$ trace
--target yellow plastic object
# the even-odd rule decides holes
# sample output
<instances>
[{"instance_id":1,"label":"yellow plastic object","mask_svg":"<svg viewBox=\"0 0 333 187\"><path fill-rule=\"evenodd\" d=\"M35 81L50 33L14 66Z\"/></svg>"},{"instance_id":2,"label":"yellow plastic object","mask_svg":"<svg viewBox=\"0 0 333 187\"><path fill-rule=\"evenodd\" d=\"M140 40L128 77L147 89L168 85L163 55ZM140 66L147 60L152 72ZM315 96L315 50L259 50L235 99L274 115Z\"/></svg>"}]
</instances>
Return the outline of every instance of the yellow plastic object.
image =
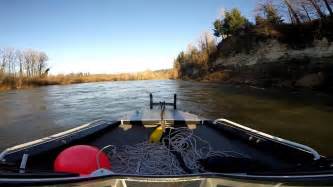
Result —
<instances>
[{"instance_id":1,"label":"yellow plastic object","mask_svg":"<svg viewBox=\"0 0 333 187\"><path fill-rule=\"evenodd\" d=\"M151 134L149 139L149 143L156 143L160 142L160 140L163 134L163 131L162 126L160 126L156 128Z\"/></svg>"}]
</instances>

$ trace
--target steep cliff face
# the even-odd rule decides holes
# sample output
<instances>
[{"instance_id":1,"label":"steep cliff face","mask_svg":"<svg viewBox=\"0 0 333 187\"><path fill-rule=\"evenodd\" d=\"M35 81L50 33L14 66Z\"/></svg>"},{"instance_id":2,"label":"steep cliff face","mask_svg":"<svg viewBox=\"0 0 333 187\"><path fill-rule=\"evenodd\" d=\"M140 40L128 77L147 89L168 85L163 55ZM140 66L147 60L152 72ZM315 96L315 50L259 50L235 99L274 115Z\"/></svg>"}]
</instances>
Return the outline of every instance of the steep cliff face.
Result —
<instances>
[{"instance_id":1,"label":"steep cliff face","mask_svg":"<svg viewBox=\"0 0 333 187\"><path fill-rule=\"evenodd\" d=\"M333 90L332 86L333 78L333 44L325 38L321 40L314 40L312 44L307 47L299 49L294 49L285 44L273 39L266 40L263 42L256 42L252 44L252 48L246 52L240 52L226 56L227 55L221 55L212 63L214 72L219 71L229 75L227 76L223 76L226 82L244 84L248 84L265 87L284 87L291 88L302 87L314 89L324 89Z\"/></svg>"},{"instance_id":2,"label":"steep cliff face","mask_svg":"<svg viewBox=\"0 0 333 187\"><path fill-rule=\"evenodd\" d=\"M285 23L275 24L268 22L259 22L258 24L245 26L222 38L222 40L215 46L215 50L202 58L202 54L206 54L207 50L204 49L188 51L184 53L180 53L175 61L175 68L178 73L178 78L208 81L218 81L237 84L244 84L262 87L305 88L333 91L333 17L325 17L325 19L319 19L299 24L295 24Z\"/></svg>"},{"instance_id":3,"label":"steep cliff face","mask_svg":"<svg viewBox=\"0 0 333 187\"><path fill-rule=\"evenodd\" d=\"M221 66L244 65L248 66L265 63L287 63L296 60L309 61L313 63L329 63L329 61L323 59L333 57L333 44L329 42L324 38L323 40L315 40L312 46L302 49L290 49L287 44L280 43L276 40L269 40L265 42L261 42L253 49L248 53L238 53L234 55L227 57L220 57L215 61L213 63L214 66Z\"/></svg>"}]
</instances>

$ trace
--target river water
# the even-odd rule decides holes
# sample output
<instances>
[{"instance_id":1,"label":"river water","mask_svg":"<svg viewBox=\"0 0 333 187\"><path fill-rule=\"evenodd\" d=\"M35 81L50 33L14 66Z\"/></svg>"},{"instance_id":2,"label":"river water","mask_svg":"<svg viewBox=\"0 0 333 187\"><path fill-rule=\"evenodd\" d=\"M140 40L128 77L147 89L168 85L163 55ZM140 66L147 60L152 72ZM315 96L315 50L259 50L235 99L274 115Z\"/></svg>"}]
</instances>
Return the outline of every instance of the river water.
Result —
<instances>
[{"instance_id":1,"label":"river water","mask_svg":"<svg viewBox=\"0 0 333 187\"><path fill-rule=\"evenodd\" d=\"M0 92L0 150L10 146L43 137L69 129L93 120L105 117L109 118L122 116L125 112L149 108L149 92L153 93L156 100L172 101L174 92L178 94L178 108L210 119L227 118L256 129L278 136L311 146L324 155L333 157L333 99L327 95L316 93L303 93L268 90L246 87L222 85L211 83L202 83L186 81L163 80L159 81L127 81L77 84L61 86L52 86L4 92Z\"/></svg>"}]
</instances>

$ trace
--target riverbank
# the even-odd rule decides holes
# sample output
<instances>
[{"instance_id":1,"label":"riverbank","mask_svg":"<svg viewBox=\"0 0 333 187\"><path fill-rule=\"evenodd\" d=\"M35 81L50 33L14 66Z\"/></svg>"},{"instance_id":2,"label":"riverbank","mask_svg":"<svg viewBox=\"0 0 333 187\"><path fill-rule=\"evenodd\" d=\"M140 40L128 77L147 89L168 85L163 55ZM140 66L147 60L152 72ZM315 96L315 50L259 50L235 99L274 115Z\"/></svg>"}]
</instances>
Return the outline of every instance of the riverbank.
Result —
<instances>
[{"instance_id":1,"label":"riverbank","mask_svg":"<svg viewBox=\"0 0 333 187\"><path fill-rule=\"evenodd\" d=\"M324 86L323 82L322 74L312 74L308 75L297 81L287 80L282 81L277 79L260 79L256 78L253 74L248 74L231 72L227 71L218 71L199 79L196 79L196 81L208 83L217 83L227 85L237 85L246 87L246 86L255 88L260 89L271 89L285 91L290 91L305 92L312 91L320 93L331 94L333 93L333 89L331 85ZM191 79L186 79L189 80Z\"/></svg>"},{"instance_id":2,"label":"riverbank","mask_svg":"<svg viewBox=\"0 0 333 187\"><path fill-rule=\"evenodd\" d=\"M156 80L171 79L173 78L173 74L172 70L159 70L157 71L146 71L134 73L107 74L87 74L79 73L75 74L59 75L51 75L43 77L33 77L35 78L21 77L7 76L3 78L0 82L0 91L5 90L22 89L27 88L44 86L53 85L62 85L84 83L93 82L114 81L118 81L141 80Z\"/></svg>"},{"instance_id":3,"label":"riverbank","mask_svg":"<svg viewBox=\"0 0 333 187\"><path fill-rule=\"evenodd\" d=\"M242 25L240 26L231 33L224 33L223 27L218 23L225 23L229 19L221 20L217 20L214 24L214 35L223 39L217 43L211 38L205 36L200 39L197 46L191 46L184 52L179 53L174 63L174 66L180 79L189 80L196 80L208 82L217 82L229 84L246 85L265 88L297 89L302 90L306 89L329 93L333 93L333 30L331 26L333 23L333 16L327 16L302 23L294 23L272 22L267 18L257 19L255 24L249 23L243 16L239 17L240 12L236 8L227 14L234 14Z\"/></svg>"},{"instance_id":4,"label":"riverbank","mask_svg":"<svg viewBox=\"0 0 333 187\"><path fill-rule=\"evenodd\" d=\"M257 49L249 53L241 53L228 57L218 58L213 62L214 66L207 74L199 78L200 80L205 81L222 82L222 83L246 85L261 87L270 87L288 89L309 89L333 93L333 78L332 74L333 70L333 44L325 39L314 41L310 47L299 49L290 49L285 45L275 40L269 40L263 43L261 43Z\"/></svg>"}]
</instances>

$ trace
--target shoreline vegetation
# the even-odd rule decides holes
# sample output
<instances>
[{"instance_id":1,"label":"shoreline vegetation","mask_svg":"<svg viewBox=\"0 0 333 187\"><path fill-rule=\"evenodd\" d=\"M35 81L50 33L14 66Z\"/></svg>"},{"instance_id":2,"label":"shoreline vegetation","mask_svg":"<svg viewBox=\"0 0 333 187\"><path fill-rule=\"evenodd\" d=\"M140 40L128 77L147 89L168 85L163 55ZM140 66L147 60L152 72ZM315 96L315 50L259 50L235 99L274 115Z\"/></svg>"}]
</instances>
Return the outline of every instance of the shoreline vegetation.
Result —
<instances>
[{"instance_id":1,"label":"shoreline vegetation","mask_svg":"<svg viewBox=\"0 0 333 187\"><path fill-rule=\"evenodd\" d=\"M173 70L160 70L152 71L148 70L140 72L132 73L104 74L76 73L67 74L49 75L50 69L47 64L48 58L47 54L44 52L31 49L27 49L23 50L11 48L0 49L0 90L9 90L43 86L52 85L59 85L83 83L93 82L112 81L142 80L168 79L173 78Z\"/></svg>"},{"instance_id":2,"label":"shoreline vegetation","mask_svg":"<svg viewBox=\"0 0 333 187\"><path fill-rule=\"evenodd\" d=\"M173 72L170 70L163 70L151 71L147 70L147 71L132 73L107 74L100 74L78 73L64 74L54 75L50 75L42 77L5 77L0 84L0 91L5 90L22 89L27 88L44 86L53 85L62 85L73 84L94 82L117 81L145 80L154 80L169 79L173 78Z\"/></svg>"},{"instance_id":3,"label":"shoreline vegetation","mask_svg":"<svg viewBox=\"0 0 333 187\"><path fill-rule=\"evenodd\" d=\"M96 74L82 73L63 75L49 75L50 70L47 64L48 56L43 52L30 49L20 50L9 48L0 49L0 90L50 85L106 81L162 79L174 79L217 82L224 84L238 84L264 88L299 89L309 89L333 93L333 19L333 0L258 0L257 6L255 10L255 18L254 22L249 21L237 8L225 11L222 17L212 21L213 33L206 32L201 36L196 44L191 44L175 58L173 68L168 70L148 71L133 73L109 74Z\"/></svg>"}]
</instances>

